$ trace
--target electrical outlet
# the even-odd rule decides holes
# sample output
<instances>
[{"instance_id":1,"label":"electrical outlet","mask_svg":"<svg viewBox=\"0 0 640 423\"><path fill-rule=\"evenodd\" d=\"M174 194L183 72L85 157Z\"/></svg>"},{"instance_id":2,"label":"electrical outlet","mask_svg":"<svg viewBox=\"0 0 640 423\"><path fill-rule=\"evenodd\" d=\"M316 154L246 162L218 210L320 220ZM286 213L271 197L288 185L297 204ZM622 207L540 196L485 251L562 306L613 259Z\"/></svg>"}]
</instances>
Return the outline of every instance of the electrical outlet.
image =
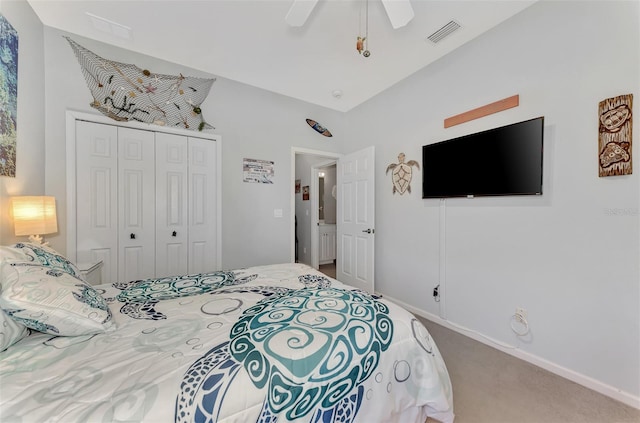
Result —
<instances>
[{"instance_id":1,"label":"electrical outlet","mask_svg":"<svg viewBox=\"0 0 640 423\"><path fill-rule=\"evenodd\" d=\"M519 307L517 307L515 313L515 315L520 321L528 319L527 318L527 310L523 308Z\"/></svg>"}]
</instances>

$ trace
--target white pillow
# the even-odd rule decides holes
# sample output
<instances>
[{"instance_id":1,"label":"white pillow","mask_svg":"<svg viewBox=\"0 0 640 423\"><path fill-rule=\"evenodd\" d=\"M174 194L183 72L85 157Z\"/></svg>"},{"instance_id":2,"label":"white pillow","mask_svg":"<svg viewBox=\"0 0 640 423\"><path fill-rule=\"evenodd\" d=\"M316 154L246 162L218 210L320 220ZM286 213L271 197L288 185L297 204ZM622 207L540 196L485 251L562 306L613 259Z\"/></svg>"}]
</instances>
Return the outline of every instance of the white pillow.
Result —
<instances>
[{"instance_id":1,"label":"white pillow","mask_svg":"<svg viewBox=\"0 0 640 423\"><path fill-rule=\"evenodd\" d=\"M0 246L0 262L6 260L18 260L20 261L29 260L29 258L23 249L14 247L6 246Z\"/></svg>"},{"instance_id":2,"label":"white pillow","mask_svg":"<svg viewBox=\"0 0 640 423\"><path fill-rule=\"evenodd\" d=\"M28 257L28 259L38 264L48 267L62 270L84 281L84 277L77 267L65 257L50 247L39 244L25 242L21 242L14 245L13 247Z\"/></svg>"},{"instance_id":3,"label":"white pillow","mask_svg":"<svg viewBox=\"0 0 640 423\"><path fill-rule=\"evenodd\" d=\"M28 331L26 327L10 318L6 313L0 309L0 353L9 347L28 335Z\"/></svg>"},{"instance_id":4,"label":"white pillow","mask_svg":"<svg viewBox=\"0 0 640 423\"><path fill-rule=\"evenodd\" d=\"M0 295L0 306L11 318L27 327L38 331L60 336L71 336L92 334L107 331L113 327L112 315L106 302L95 289L80 279L60 269L47 267L29 262L17 262L4 260L1 264L0 277L3 286Z\"/></svg>"}]
</instances>

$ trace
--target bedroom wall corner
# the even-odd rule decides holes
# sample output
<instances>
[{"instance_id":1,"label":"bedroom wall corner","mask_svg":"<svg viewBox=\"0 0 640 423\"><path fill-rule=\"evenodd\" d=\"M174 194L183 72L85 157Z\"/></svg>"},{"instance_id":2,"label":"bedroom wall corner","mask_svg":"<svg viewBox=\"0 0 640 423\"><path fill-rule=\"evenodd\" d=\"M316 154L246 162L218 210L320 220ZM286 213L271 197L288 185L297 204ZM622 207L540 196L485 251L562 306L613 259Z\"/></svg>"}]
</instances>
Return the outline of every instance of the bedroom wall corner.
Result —
<instances>
[{"instance_id":1,"label":"bedroom wall corner","mask_svg":"<svg viewBox=\"0 0 640 423\"><path fill-rule=\"evenodd\" d=\"M45 195L45 145L44 138L45 118L44 97L43 25L27 1L21 0L5 0L0 3L0 12L18 32L18 80L16 177L0 176L0 245L7 245L20 240L14 235L13 224L9 214L9 197L19 195Z\"/></svg>"}]
</instances>

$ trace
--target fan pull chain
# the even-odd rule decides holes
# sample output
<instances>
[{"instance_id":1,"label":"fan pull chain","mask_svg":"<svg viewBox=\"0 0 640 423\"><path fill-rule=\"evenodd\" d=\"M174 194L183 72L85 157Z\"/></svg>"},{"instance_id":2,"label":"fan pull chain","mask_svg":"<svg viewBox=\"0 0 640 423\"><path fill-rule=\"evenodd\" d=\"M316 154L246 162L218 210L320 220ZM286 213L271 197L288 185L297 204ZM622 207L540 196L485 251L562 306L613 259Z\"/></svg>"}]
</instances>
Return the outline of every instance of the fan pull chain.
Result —
<instances>
[{"instance_id":1,"label":"fan pull chain","mask_svg":"<svg viewBox=\"0 0 640 423\"><path fill-rule=\"evenodd\" d=\"M368 49L368 45L369 37L368 33L369 13L369 0L366 0L366 26L364 42L365 44L365 49L363 53L364 58L365 57L369 57L370 56L370 52Z\"/></svg>"},{"instance_id":2,"label":"fan pull chain","mask_svg":"<svg viewBox=\"0 0 640 423\"><path fill-rule=\"evenodd\" d=\"M362 7L360 7L359 14L359 30L358 32L356 48L359 54L361 54L365 57L370 57L370 52L368 49L368 30L369 10L368 6L370 1L366 0L365 9L365 35L366 36L362 37Z\"/></svg>"}]
</instances>

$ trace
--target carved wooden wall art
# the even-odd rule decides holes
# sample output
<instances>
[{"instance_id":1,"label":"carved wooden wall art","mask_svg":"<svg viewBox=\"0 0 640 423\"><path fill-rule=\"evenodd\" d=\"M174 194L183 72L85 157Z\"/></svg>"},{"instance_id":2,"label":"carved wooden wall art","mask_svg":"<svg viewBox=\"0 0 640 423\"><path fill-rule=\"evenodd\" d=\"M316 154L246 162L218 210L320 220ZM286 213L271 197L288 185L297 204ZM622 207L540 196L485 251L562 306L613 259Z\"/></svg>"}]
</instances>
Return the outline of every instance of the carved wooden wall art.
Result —
<instances>
[{"instance_id":1,"label":"carved wooden wall art","mask_svg":"<svg viewBox=\"0 0 640 423\"><path fill-rule=\"evenodd\" d=\"M599 177L609 176L627 175L632 173L632 106L633 94L627 94L604 100L599 103Z\"/></svg>"}]
</instances>

